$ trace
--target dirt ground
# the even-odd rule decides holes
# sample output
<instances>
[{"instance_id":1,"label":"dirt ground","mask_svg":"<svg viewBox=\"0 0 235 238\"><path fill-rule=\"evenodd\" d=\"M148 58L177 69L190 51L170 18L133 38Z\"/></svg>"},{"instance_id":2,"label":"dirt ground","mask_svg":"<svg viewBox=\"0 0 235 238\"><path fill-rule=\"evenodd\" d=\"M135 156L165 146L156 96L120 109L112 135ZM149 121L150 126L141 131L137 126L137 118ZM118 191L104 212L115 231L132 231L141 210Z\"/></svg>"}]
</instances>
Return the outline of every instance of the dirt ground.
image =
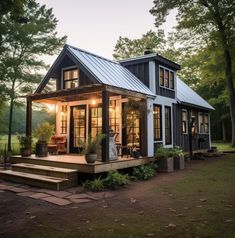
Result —
<instances>
[{"instance_id":1,"label":"dirt ground","mask_svg":"<svg viewBox=\"0 0 235 238\"><path fill-rule=\"evenodd\" d=\"M12 192L0 191L0 238L26 238L30 237L34 238L67 237L162 237L198 238L200 237L211 238L231 238L235 237L235 154L225 156L218 158L211 158L204 161L191 161L187 163L185 170L166 174L157 174L152 180L133 182L128 187L115 191L110 191L115 196L102 200L94 201L82 204L72 204L65 206L58 206L42 201L19 196Z\"/></svg>"}]
</instances>

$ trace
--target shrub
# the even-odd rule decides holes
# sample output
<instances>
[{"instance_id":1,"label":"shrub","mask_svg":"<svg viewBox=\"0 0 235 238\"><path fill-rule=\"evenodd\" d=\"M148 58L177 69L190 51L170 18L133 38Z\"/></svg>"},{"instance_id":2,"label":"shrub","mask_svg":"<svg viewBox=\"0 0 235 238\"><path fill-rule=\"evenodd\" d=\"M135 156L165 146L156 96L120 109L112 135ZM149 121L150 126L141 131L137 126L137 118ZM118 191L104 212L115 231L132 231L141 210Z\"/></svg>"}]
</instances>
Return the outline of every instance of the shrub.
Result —
<instances>
[{"instance_id":1,"label":"shrub","mask_svg":"<svg viewBox=\"0 0 235 238\"><path fill-rule=\"evenodd\" d=\"M164 158L171 157L172 155L171 150L167 148L165 148L162 146L161 146L156 150L155 155L156 157L160 158Z\"/></svg>"},{"instance_id":2,"label":"shrub","mask_svg":"<svg viewBox=\"0 0 235 238\"><path fill-rule=\"evenodd\" d=\"M151 178L155 175L156 171L156 165L154 164L150 164L146 165L142 165L134 168L133 171L133 177L134 175L137 179L142 180L147 180Z\"/></svg>"},{"instance_id":3,"label":"shrub","mask_svg":"<svg viewBox=\"0 0 235 238\"><path fill-rule=\"evenodd\" d=\"M33 134L34 134L34 136L39 140L37 141L44 142L48 142L51 137L54 133L55 126L51 124L47 123L49 122L45 122L41 124L36 127Z\"/></svg>"},{"instance_id":4,"label":"shrub","mask_svg":"<svg viewBox=\"0 0 235 238\"><path fill-rule=\"evenodd\" d=\"M17 139L19 140L20 148L23 149L31 149L32 145L32 137L29 136L25 136L17 135Z\"/></svg>"},{"instance_id":5,"label":"shrub","mask_svg":"<svg viewBox=\"0 0 235 238\"><path fill-rule=\"evenodd\" d=\"M175 146L175 147L171 149L171 153L173 157L180 157L184 155L183 152L183 151L179 146Z\"/></svg>"},{"instance_id":6,"label":"shrub","mask_svg":"<svg viewBox=\"0 0 235 238\"><path fill-rule=\"evenodd\" d=\"M118 188L118 187L126 185L130 183L130 179L128 174L120 174L118 171L114 170L116 171L112 171L108 172L107 177L102 181L104 181L104 185L109 188L114 189Z\"/></svg>"},{"instance_id":7,"label":"shrub","mask_svg":"<svg viewBox=\"0 0 235 238\"><path fill-rule=\"evenodd\" d=\"M97 135L95 138L91 138L91 136L89 136L87 145L86 146L85 150L85 154L96 153L97 153L98 150L102 141L106 136L105 134L101 134Z\"/></svg>"},{"instance_id":8,"label":"shrub","mask_svg":"<svg viewBox=\"0 0 235 238\"><path fill-rule=\"evenodd\" d=\"M88 181L90 180L85 181L82 185L84 189L89 189L89 190L97 192L105 190L104 189L104 184L103 180L99 177L99 178L92 180L94 181Z\"/></svg>"}]
</instances>

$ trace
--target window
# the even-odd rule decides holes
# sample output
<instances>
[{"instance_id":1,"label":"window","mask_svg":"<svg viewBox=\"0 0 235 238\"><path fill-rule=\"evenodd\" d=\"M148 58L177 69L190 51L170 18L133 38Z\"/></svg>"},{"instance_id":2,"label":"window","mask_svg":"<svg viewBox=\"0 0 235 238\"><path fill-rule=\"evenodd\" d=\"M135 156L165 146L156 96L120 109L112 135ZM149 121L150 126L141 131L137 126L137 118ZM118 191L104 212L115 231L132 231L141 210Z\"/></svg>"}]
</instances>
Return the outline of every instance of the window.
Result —
<instances>
[{"instance_id":1,"label":"window","mask_svg":"<svg viewBox=\"0 0 235 238\"><path fill-rule=\"evenodd\" d=\"M78 69L71 69L63 71L64 87L64 89L73 88L78 87L79 85L79 73Z\"/></svg>"},{"instance_id":2,"label":"window","mask_svg":"<svg viewBox=\"0 0 235 238\"><path fill-rule=\"evenodd\" d=\"M171 144L171 107L165 106L165 144L167 145Z\"/></svg>"},{"instance_id":3,"label":"window","mask_svg":"<svg viewBox=\"0 0 235 238\"><path fill-rule=\"evenodd\" d=\"M188 132L188 125L187 114L187 110L183 109L182 112L182 133L187 134Z\"/></svg>"},{"instance_id":4,"label":"window","mask_svg":"<svg viewBox=\"0 0 235 238\"><path fill-rule=\"evenodd\" d=\"M140 137L140 121L139 117L135 112L131 112L128 116L127 114L127 121L128 121L126 129L127 133L127 145L134 145L138 147L139 147Z\"/></svg>"},{"instance_id":5,"label":"window","mask_svg":"<svg viewBox=\"0 0 235 238\"><path fill-rule=\"evenodd\" d=\"M209 133L209 121L208 114L204 114L204 129L205 133Z\"/></svg>"},{"instance_id":6,"label":"window","mask_svg":"<svg viewBox=\"0 0 235 238\"><path fill-rule=\"evenodd\" d=\"M154 141L157 141L162 140L162 136L161 121L162 121L161 114L161 106L157 105L154 105L153 110L153 114L154 130Z\"/></svg>"},{"instance_id":7,"label":"window","mask_svg":"<svg viewBox=\"0 0 235 238\"><path fill-rule=\"evenodd\" d=\"M170 71L170 89L174 89L174 72Z\"/></svg>"},{"instance_id":8,"label":"window","mask_svg":"<svg viewBox=\"0 0 235 238\"><path fill-rule=\"evenodd\" d=\"M174 71L172 71L164 67L159 67L159 83L161 87L164 87L169 89L174 90L174 81L175 75Z\"/></svg>"},{"instance_id":9,"label":"window","mask_svg":"<svg viewBox=\"0 0 235 238\"><path fill-rule=\"evenodd\" d=\"M98 134L102 133L102 107L98 106L99 107L91 107L90 110L90 123L91 127L90 130L91 138L93 138L97 136Z\"/></svg>"},{"instance_id":10,"label":"window","mask_svg":"<svg viewBox=\"0 0 235 238\"><path fill-rule=\"evenodd\" d=\"M67 105L62 105L61 110L61 134L67 134Z\"/></svg>"},{"instance_id":11,"label":"window","mask_svg":"<svg viewBox=\"0 0 235 238\"><path fill-rule=\"evenodd\" d=\"M169 70L165 70L165 87L169 88Z\"/></svg>"},{"instance_id":12,"label":"window","mask_svg":"<svg viewBox=\"0 0 235 238\"><path fill-rule=\"evenodd\" d=\"M191 112L191 120L194 120L194 122L191 129L192 129L192 134L194 135L198 133L198 123L197 119L198 121L197 116L197 112L193 110Z\"/></svg>"},{"instance_id":13,"label":"window","mask_svg":"<svg viewBox=\"0 0 235 238\"><path fill-rule=\"evenodd\" d=\"M116 140L117 141L119 142L120 140L120 124L119 111L119 107L117 105L117 101L115 100L110 100L109 109L109 125L111 130L117 133L118 133Z\"/></svg>"},{"instance_id":14,"label":"window","mask_svg":"<svg viewBox=\"0 0 235 238\"><path fill-rule=\"evenodd\" d=\"M160 69L160 86L164 86L164 70L161 66Z\"/></svg>"},{"instance_id":15,"label":"window","mask_svg":"<svg viewBox=\"0 0 235 238\"><path fill-rule=\"evenodd\" d=\"M209 132L209 115L206 113L199 112L198 121L199 129L199 133L204 134L204 133L208 134Z\"/></svg>"}]
</instances>

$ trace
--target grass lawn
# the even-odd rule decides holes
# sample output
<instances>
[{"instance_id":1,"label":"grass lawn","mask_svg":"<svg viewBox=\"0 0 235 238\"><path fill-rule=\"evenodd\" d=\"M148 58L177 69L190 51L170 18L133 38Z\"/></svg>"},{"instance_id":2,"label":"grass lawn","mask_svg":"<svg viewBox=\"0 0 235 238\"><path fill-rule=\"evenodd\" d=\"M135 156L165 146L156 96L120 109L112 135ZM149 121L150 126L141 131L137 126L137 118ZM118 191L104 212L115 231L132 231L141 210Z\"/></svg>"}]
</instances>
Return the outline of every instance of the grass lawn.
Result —
<instances>
[{"instance_id":1,"label":"grass lawn","mask_svg":"<svg viewBox=\"0 0 235 238\"><path fill-rule=\"evenodd\" d=\"M0 193L0 211L3 211L5 215L0 224L0 231L3 231L4 237L15 237L14 234L18 234L17 237L32 238L74 238L87 237L96 238L100 237L105 238L126 238L133 237L137 238L148 237L171 238L235 238L235 154L228 154L218 158L211 158L204 161L191 161L187 163L185 170L167 174L159 174L149 181L141 182L134 182L126 188L114 192L115 196L111 198L105 198L102 200L78 205L74 204L64 207L49 205L45 202L40 202L27 198L9 194L10 198L7 200L8 194ZM14 219L14 226L8 221ZM28 212L31 215L24 215ZM33 220L28 217L35 217Z\"/></svg>"},{"instance_id":2,"label":"grass lawn","mask_svg":"<svg viewBox=\"0 0 235 238\"><path fill-rule=\"evenodd\" d=\"M17 138L17 135L12 135L12 153L14 154L18 154L20 153L19 142ZM5 147L6 144L7 146L7 141L8 137L7 135L0 135L0 156L2 152L3 154Z\"/></svg>"},{"instance_id":3,"label":"grass lawn","mask_svg":"<svg viewBox=\"0 0 235 238\"><path fill-rule=\"evenodd\" d=\"M217 147L219 151L235 151L235 147L231 147L231 143L219 142L212 142L212 146L216 146Z\"/></svg>"}]
</instances>

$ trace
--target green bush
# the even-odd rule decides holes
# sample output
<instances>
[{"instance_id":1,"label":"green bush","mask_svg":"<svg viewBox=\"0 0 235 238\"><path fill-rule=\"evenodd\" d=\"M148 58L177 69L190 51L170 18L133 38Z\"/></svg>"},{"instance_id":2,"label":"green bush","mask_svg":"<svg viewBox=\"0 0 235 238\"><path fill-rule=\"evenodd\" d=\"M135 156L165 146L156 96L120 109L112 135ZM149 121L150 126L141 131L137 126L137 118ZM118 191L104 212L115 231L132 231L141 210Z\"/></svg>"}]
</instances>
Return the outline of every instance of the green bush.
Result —
<instances>
[{"instance_id":1,"label":"green bush","mask_svg":"<svg viewBox=\"0 0 235 238\"><path fill-rule=\"evenodd\" d=\"M114 170L116 171L112 171L108 172L107 177L102 181L104 181L104 185L109 188L114 189L118 188L118 187L126 185L130 183L130 178L128 174L120 174L118 171Z\"/></svg>"},{"instance_id":2,"label":"green bush","mask_svg":"<svg viewBox=\"0 0 235 238\"><path fill-rule=\"evenodd\" d=\"M146 165L142 165L134 168L133 171L133 176L137 178L139 180L147 180L151 178L155 175L157 166L154 164L150 164Z\"/></svg>"},{"instance_id":3,"label":"green bush","mask_svg":"<svg viewBox=\"0 0 235 238\"><path fill-rule=\"evenodd\" d=\"M33 133L34 137L35 137L39 140L37 141L46 142L48 143L48 141L49 141L51 137L54 133L55 126L51 124L47 123L49 122L45 122L41 124L36 127Z\"/></svg>"},{"instance_id":4,"label":"green bush","mask_svg":"<svg viewBox=\"0 0 235 238\"><path fill-rule=\"evenodd\" d=\"M84 189L88 189L92 191L99 192L99 191L103 191L105 187L104 188L104 183L102 179L100 177L96 179L95 179L92 181L87 180L87 181L82 184L82 185Z\"/></svg>"},{"instance_id":5,"label":"green bush","mask_svg":"<svg viewBox=\"0 0 235 238\"><path fill-rule=\"evenodd\" d=\"M179 146L175 146L175 147L171 149L171 153L173 157L180 157L184 155L183 151Z\"/></svg>"},{"instance_id":6,"label":"green bush","mask_svg":"<svg viewBox=\"0 0 235 238\"><path fill-rule=\"evenodd\" d=\"M155 156L159 158L164 158L171 157L172 155L171 150L169 148L165 148L162 146L161 146L158 148L157 149L155 153Z\"/></svg>"}]
</instances>

